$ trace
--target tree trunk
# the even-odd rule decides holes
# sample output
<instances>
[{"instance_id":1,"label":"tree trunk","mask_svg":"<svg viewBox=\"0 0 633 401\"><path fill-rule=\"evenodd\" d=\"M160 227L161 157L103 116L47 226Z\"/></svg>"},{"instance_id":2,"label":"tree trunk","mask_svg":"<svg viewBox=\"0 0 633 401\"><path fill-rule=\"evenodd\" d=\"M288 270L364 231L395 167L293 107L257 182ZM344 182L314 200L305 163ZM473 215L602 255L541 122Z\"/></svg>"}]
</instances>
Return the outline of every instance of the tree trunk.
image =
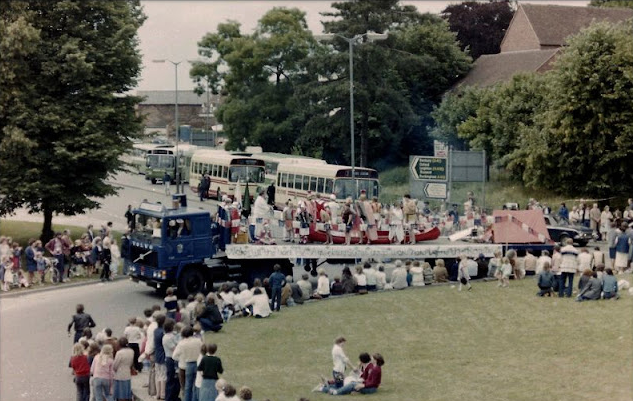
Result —
<instances>
[{"instance_id":1,"label":"tree trunk","mask_svg":"<svg viewBox=\"0 0 633 401\"><path fill-rule=\"evenodd\" d=\"M52 228L52 222L53 212L48 206L43 206L44 222L40 239L41 239L43 244L46 244L54 235Z\"/></svg>"}]
</instances>

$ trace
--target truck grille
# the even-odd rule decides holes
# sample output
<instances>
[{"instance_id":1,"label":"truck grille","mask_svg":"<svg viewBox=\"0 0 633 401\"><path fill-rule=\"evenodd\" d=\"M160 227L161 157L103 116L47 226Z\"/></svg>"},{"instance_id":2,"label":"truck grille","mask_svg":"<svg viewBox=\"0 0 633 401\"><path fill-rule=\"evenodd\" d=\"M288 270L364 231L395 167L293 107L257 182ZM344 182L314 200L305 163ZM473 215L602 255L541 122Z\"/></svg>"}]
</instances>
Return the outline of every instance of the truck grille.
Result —
<instances>
[{"instance_id":1,"label":"truck grille","mask_svg":"<svg viewBox=\"0 0 633 401\"><path fill-rule=\"evenodd\" d=\"M158 255L156 251L151 251L145 248L136 246L131 246L131 260L133 263L150 267L158 267ZM143 258L139 259L140 255L144 255Z\"/></svg>"}]
</instances>

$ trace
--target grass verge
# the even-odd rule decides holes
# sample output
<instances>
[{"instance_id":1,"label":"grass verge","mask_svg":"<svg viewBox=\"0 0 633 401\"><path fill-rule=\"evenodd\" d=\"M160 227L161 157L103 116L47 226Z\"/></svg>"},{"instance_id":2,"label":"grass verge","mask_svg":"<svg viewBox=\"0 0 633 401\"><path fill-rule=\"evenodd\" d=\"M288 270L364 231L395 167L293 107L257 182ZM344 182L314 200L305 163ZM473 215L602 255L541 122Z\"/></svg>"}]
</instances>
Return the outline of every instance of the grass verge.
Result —
<instances>
[{"instance_id":1,"label":"grass verge","mask_svg":"<svg viewBox=\"0 0 633 401\"><path fill-rule=\"evenodd\" d=\"M362 397L384 401L421 400L526 400L543 399L560 400L630 399L633 349L632 297L624 293L622 300L577 303L573 299L539 298L535 296L537 289L533 278L513 283L509 289L498 289L495 283L475 283L473 292L459 292L448 285L369 294L316 302L293 308L287 308L267 319L234 319L218 334L207 334L207 341L217 343L226 373L222 376L232 384L251 386L255 399L292 400L307 396L311 401L331 399L328 395L309 392L318 382L319 375L330 376L332 340L341 334L347 338L346 353L355 363L360 352L381 352L385 358L381 388L376 394Z\"/></svg>"},{"instance_id":2,"label":"grass verge","mask_svg":"<svg viewBox=\"0 0 633 401\"><path fill-rule=\"evenodd\" d=\"M12 237L13 241L18 242L24 249L28 244L29 238L39 238L42 230L42 224L37 222L28 222L12 220L0 219L0 235ZM53 232L62 231L65 229L69 229L73 240L80 238L86 231L86 227L53 224ZM113 235L118 244L120 245L121 232L113 231ZM96 236L98 234L98 227L94 231Z\"/></svg>"},{"instance_id":3,"label":"grass verge","mask_svg":"<svg viewBox=\"0 0 633 401\"><path fill-rule=\"evenodd\" d=\"M541 204L546 203L556 212L561 202L566 201L565 197L546 190L535 190L526 188L520 184L500 177L494 178L485 184L485 188L479 183L453 183L451 191L451 203L457 203L461 206L466 200L468 191L473 192L479 206L483 205L485 199L486 210L499 209L507 202L517 202L522 209L527 205L529 198L536 198ZM410 192L410 186L408 180L408 168L396 167L380 174L381 189L380 198L381 203L392 203L401 200L403 195ZM441 202L437 200L429 200L432 207L439 207ZM568 209L571 205L581 202L568 202ZM402 179L406 174L406 180Z\"/></svg>"}]
</instances>

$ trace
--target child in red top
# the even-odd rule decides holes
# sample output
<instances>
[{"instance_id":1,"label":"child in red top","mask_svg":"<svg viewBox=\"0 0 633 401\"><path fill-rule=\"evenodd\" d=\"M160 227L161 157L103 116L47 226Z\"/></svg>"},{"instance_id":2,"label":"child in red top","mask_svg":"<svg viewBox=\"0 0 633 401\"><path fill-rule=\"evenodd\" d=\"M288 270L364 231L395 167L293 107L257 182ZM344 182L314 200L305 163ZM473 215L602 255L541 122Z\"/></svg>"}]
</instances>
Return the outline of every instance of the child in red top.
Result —
<instances>
[{"instance_id":1,"label":"child in red top","mask_svg":"<svg viewBox=\"0 0 633 401\"><path fill-rule=\"evenodd\" d=\"M73 370L74 378L77 390L77 401L88 401L90 397L90 388L89 384L90 374L90 366L84 347L81 343L76 343L73 348L73 355L70 361L70 365Z\"/></svg>"}]
</instances>

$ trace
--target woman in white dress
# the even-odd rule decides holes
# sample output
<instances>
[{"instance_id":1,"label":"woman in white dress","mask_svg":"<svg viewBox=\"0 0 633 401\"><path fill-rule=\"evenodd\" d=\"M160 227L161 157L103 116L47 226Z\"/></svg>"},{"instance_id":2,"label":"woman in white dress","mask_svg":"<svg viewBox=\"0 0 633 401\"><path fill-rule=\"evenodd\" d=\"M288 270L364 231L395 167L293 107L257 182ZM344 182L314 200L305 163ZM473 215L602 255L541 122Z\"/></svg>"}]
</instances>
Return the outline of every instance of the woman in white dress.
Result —
<instances>
[{"instance_id":1,"label":"woman in white dress","mask_svg":"<svg viewBox=\"0 0 633 401\"><path fill-rule=\"evenodd\" d=\"M613 218L612 214L609 210L609 206L605 206L602 213L601 212L600 223L600 232L602 236L603 239L606 238L611 226L611 222Z\"/></svg>"},{"instance_id":2,"label":"woman in white dress","mask_svg":"<svg viewBox=\"0 0 633 401\"><path fill-rule=\"evenodd\" d=\"M401 205L393 205L390 210L389 215L389 239L391 243L397 243L399 244L403 242L405 234L404 235L403 220L404 217L403 212Z\"/></svg>"}]
</instances>

